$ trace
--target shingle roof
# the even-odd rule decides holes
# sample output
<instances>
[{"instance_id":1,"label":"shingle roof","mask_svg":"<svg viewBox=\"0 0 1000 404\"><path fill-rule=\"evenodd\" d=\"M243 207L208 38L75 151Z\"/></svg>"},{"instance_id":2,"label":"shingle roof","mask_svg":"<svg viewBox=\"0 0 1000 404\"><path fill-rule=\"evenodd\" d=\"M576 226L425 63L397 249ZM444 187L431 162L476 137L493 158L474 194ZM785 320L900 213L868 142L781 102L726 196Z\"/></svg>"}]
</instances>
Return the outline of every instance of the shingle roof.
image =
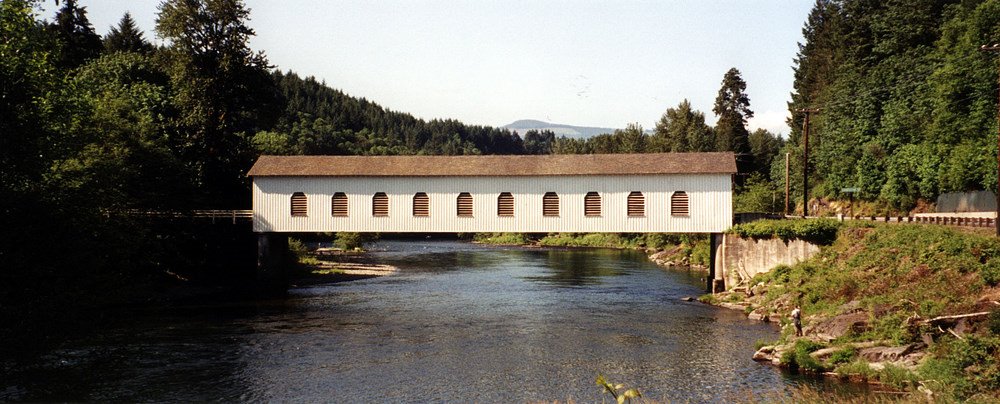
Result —
<instances>
[{"instance_id":1,"label":"shingle roof","mask_svg":"<svg viewBox=\"0 0 1000 404\"><path fill-rule=\"evenodd\" d=\"M551 176L574 175L639 175L662 174L728 174L736 172L735 155L730 152L705 153L596 154L578 155L499 155L477 156L261 156L250 170L247 176Z\"/></svg>"}]
</instances>

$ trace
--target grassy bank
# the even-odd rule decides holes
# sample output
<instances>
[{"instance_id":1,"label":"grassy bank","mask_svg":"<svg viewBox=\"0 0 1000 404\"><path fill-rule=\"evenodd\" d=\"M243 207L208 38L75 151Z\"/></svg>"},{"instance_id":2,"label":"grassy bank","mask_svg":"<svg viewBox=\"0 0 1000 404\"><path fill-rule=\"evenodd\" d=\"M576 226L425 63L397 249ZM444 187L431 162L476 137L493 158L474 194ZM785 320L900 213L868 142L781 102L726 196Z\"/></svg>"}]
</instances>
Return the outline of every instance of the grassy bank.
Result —
<instances>
[{"instance_id":1,"label":"grassy bank","mask_svg":"<svg viewBox=\"0 0 1000 404\"><path fill-rule=\"evenodd\" d=\"M865 224L840 226L835 238L817 256L793 266L780 266L753 279L748 289L707 297L711 301L741 307L756 318L769 319L785 325L781 339L762 353L785 366L813 372L834 372L851 379L874 381L939 399L1000 398L1000 287L1000 242L996 237L937 226ZM801 305L806 336L802 338L793 337L787 315L795 305ZM784 225L796 226L794 220Z\"/></svg>"},{"instance_id":2,"label":"grassy bank","mask_svg":"<svg viewBox=\"0 0 1000 404\"><path fill-rule=\"evenodd\" d=\"M648 233L552 233L545 235L531 235L520 233L476 233L472 241L483 244L558 247L579 247L596 248L639 249L651 252L662 252L655 261L705 266L709 263L709 243L706 235Z\"/></svg>"}]
</instances>

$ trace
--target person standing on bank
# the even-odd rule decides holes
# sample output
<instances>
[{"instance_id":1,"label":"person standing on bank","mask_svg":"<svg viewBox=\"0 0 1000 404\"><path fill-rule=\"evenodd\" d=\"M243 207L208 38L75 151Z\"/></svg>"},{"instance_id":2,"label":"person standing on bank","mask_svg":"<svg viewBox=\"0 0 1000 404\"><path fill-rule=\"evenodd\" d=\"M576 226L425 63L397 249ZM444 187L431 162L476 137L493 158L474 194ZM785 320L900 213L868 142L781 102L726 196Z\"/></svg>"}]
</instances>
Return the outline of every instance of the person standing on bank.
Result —
<instances>
[{"instance_id":1,"label":"person standing on bank","mask_svg":"<svg viewBox=\"0 0 1000 404\"><path fill-rule=\"evenodd\" d=\"M803 334L802 332L801 313L800 307L797 304L793 310L792 309L791 316L795 329L795 336L802 336Z\"/></svg>"}]
</instances>

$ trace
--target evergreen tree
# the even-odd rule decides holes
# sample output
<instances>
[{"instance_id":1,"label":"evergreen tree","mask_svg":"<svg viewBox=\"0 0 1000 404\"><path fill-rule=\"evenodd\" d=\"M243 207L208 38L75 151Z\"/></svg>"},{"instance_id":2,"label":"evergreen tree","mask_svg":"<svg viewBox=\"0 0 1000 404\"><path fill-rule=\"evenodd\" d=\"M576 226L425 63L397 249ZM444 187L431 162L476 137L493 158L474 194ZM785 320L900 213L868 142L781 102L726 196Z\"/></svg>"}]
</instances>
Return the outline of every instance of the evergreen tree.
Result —
<instances>
[{"instance_id":1,"label":"evergreen tree","mask_svg":"<svg viewBox=\"0 0 1000 404\"><path fill-rule=\"evenodd\" d=\"M125 12L117 27L112 27L103 41L106 52L131 52L147 54L153 51L153 46L143 38L143 34L137 27L130 14L131 13Z\"/></svg>"},{"instance_id":2,"label":"evergreen tree","mask_svg":"<svg viewBox=\"0 0 1000 404\"><path fill-rule=\"evenodd\" d=\"M704 113L692 109L690 102L686 98L675 108L668 108L656 125L655 134L651 140L652 146L650 151L669 152L701 152L714 150L715 144L712 129L706 124Z\"/></svg>"},{"instance_id":3,"label":"evergreen tree","mask_svg":"<svg viewBox=\"0 0 1000 404\"><path fill-rule=\"evenodd\" d=\"M643 129L638 123L629 123L624 130L616 130L613 135L617 141L616 153L642 153L647 152L648 138Z\"/></svg>"},{"instance_id":4,"label":"evergreen tree","mask_svg":"<svg viewBox=\"0 0 1000 404\"><path fill-rule=\"evenodd\" d=\"M737 68L731 68L724 76L723 81L714 105L713 111L719 118L715 128L716 146L716 151L732 151L736 153L738 162L742 163L741 172L745 172L750 150L748 139L749 135L746 125L747 119L753 118L753 112L749 107L750 101L745 92L746 84Z\"/></svg>"},{"instance_id":5,"label":"evergreen tree","mask_svg":"<svg viewBox=\"0 0 1000 404\"><path fill-rule=\"evenodd\" d=\"M839 61L837 48L841 29L839 9L839 3L832 0L816 0L802 30L805 43L798 43L799 50L794 61L794 77L792 101L787 104L790 111L810 107L821 102L823 93L833 79L833 74ZM790 129L789 140L794 144L798 144L802 126L802 115L794 112L787 121Z\"/></svg>"},{"instance_id":6,"label":"evergreen tree","mask_svg":"<svg viewBox=\"0 0 1000 404\"><path fill-rule=\"evenodd\" d=\"M56 62L57 66L66 69L76 68L87 61L95 58L101 54L103 47L100 36L96 34L86 15L86 8L77 6L76 0L67 0L57 13L53 22L48 27L60 43L60 50Z\"/></svg>"}]
</instances>

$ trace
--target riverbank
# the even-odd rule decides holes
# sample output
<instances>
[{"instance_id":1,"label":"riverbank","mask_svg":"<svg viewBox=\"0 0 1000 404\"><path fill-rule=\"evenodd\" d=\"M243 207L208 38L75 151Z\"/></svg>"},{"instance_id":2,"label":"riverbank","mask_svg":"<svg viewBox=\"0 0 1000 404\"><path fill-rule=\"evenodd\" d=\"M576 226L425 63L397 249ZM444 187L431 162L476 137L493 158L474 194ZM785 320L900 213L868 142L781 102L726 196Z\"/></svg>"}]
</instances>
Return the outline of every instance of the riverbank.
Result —
<instances>
[{"instance_id":1,"label":"riverbank","mask_svg":"<svg viewBox=\"0 0 1000 404\"><path fill-rule=\"evenodd\" d=\"M588 233L554 233L541 236L518 233L478 233L473 236L473 242L481 244L548 247L591 248L632 249L646 252L650 260L661 266L687 266L706 270L709 262L709 245L707 237L702 235L677 235L656 233L648 234Z\"/></svg>"},{"instance_id":2,"label":"riverbank","mask_svg":"<svg viewBox=\"0 0 1000 404\"><path fill-rule=\"evenodd\" d=\"M909 393L913 399L945 400L1000 400L1000 241L989 235L937 226L848 224L841 227L834 238L817 256L793 266L780 266L754 278L749 285L714 295L703 296L702 301L745 312L751 319L776 322L783 327L778 341L760 341L754 359L789 369L852 381L878 383ZM796 337L787 314L798 304L802 309L804 337Z\"/></svg>"},{"instance_id":3,"label":"riverbank","mask_svg":"<svg viewBox=\"0 0 1000 404\"><path fill-rule=\"evenodd\" d=\"M390 275L399 271L397 267L380 263L370 256L363 249L346 250L335 248L319 248L312 250L295 251L298 258L298 265L290 273L290 287L327 283L334 283L358 280Z\"/></svg>"}]
</instances>

